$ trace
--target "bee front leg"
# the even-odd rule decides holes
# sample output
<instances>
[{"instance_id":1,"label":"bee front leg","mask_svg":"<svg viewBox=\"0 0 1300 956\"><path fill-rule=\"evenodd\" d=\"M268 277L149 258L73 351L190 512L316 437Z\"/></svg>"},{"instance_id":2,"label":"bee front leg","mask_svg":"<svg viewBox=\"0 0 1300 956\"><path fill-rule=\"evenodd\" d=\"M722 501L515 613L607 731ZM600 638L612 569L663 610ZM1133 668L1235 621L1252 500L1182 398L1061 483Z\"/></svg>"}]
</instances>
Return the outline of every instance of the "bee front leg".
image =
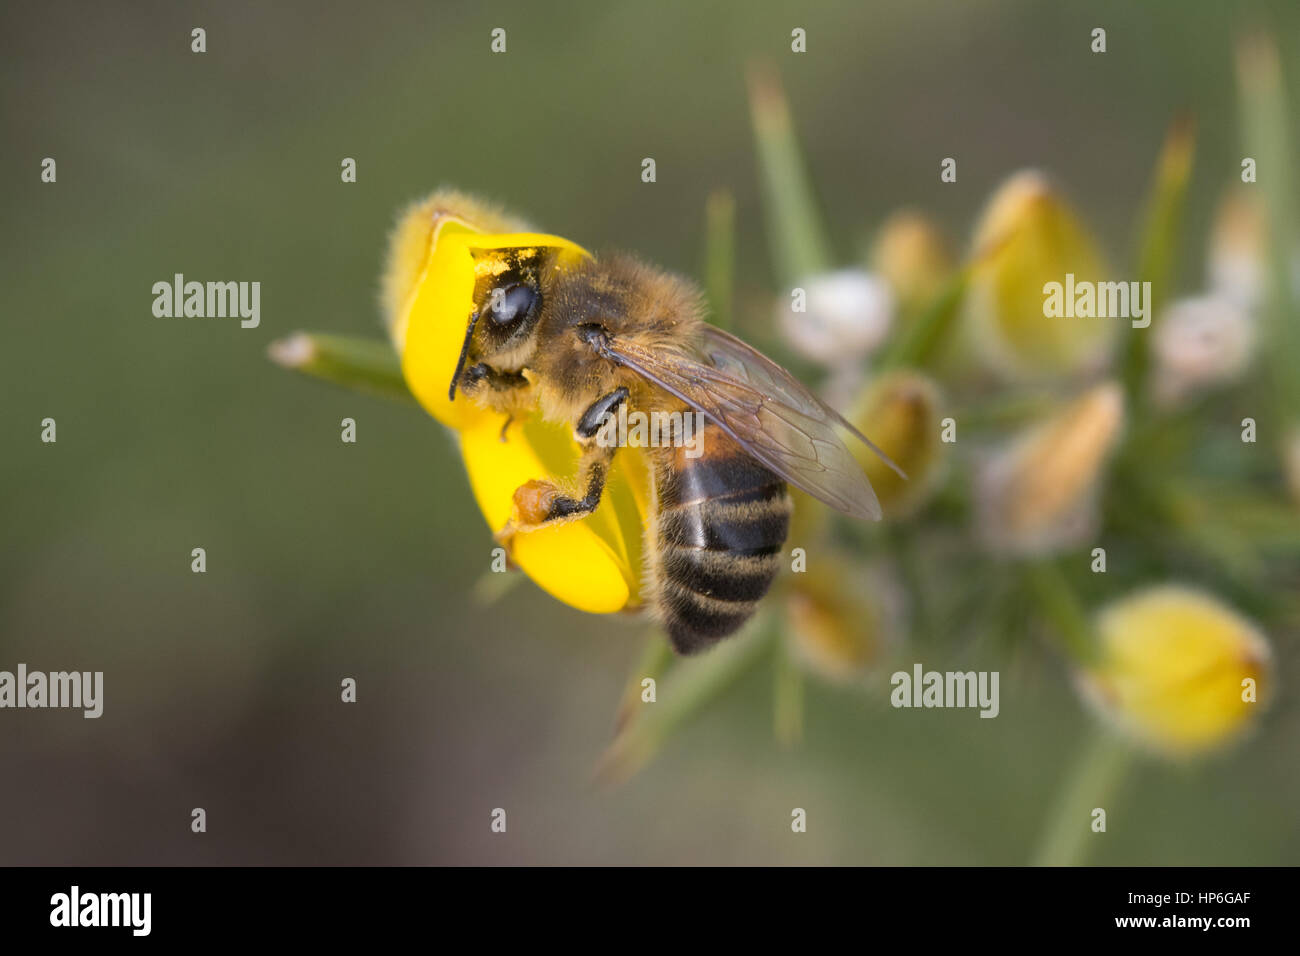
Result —
<instances>
[{"instance_id":1,"label":"bee front leg","mask_svg":"<svg viewBox=\"0 0 1300 956\"><path fill-rule=\"evenodd\" d=\"M617 445L601 441L600 431L607 419L627 398L627 388L620 388L594 402L586 411L575 428L576 436L583 449L579 470L580 478L579 486L585 490L581 498L567 494L553 483L545 480L530 481L516 489L513 499L514 513L507 525L496 535L498 541L507 545L516 534L529 532L550 524L578 519L594 511L599 504Z\"/></svg>"},{"instance_id":2,"label":"bee front leg","mask_svg":"<svg viewBox=\"0 0 1300 956\"><path fill-rule=\"evenodd\" d=\"M480 362L465 369L455 382L462 392L472 396L486 389L494 393L510 393L529 388L531 384L521 372L502 372L485 363Z\"/></svg>"}]
</instances>

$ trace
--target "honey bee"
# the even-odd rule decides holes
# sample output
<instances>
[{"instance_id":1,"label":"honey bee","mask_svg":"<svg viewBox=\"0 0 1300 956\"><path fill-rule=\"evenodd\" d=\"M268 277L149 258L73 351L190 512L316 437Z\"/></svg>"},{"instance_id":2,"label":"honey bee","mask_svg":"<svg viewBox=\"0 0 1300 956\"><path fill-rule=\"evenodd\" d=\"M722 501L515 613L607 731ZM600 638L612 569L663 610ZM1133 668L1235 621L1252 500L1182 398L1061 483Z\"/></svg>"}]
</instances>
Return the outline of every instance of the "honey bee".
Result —
<instances>
[{"instance_id":1,"label":"honey bee","mask_svg":"<svg viewBox=\"0 0 1300 956\"><path fill-rule=\"evenodd\" d=\"M774 362L730 334L706 322L702 295L694 285L624 254L574 257L568 240L531 234L526 244L486 242L474 254L474 288L459 355L446 390L449 400L472 402L505 416L506 423L538 412L546 420L571 426L581 452L578 487L571 493L547 480L530 481L514 492L512 519L497 535L502 542L554 523L579 520L597 509L618 446L599 440L601 430L621 409L645 414L699 412L705 422L692 456L679 444L648 448L652 489L645 540L648 603L679 654L697 653L736 631L750 618L778 572L792 511L789 483L848 515L875 520L882 516L873 488L836 430L865 443L897 471L897 467L861 433Z\"/></svg>"}]
</instances>

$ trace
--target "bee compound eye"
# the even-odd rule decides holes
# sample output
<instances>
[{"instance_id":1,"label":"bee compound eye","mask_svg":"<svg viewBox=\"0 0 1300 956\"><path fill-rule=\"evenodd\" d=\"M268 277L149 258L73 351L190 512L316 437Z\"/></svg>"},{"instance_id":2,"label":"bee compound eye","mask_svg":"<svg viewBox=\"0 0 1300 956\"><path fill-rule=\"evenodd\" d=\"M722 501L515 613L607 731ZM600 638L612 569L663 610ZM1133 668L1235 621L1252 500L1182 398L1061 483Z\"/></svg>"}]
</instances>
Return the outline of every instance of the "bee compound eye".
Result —
<instances>
[{"instance_id":1,"label":"bee compound eye","mask_svg":"<svg viewBox=\"0 0 1300 956\"><path fill-rule=\"evenodd\" d=\"M493 291L489 309L490 320L499 325L508 325L525 316L532 310L538 299L538 293L526 284L514 283Z\"/></svg>"}]
</instances>

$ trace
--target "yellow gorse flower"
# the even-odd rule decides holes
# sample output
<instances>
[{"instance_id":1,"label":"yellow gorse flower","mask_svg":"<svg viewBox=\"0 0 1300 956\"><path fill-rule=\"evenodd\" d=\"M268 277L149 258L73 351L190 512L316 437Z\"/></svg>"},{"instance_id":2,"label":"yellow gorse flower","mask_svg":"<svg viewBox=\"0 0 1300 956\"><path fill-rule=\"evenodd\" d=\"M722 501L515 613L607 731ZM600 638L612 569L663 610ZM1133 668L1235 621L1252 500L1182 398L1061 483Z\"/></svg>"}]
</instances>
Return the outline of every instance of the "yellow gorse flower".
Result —
<instances>
[{"instance_id":1,"label":"yellow gorse flower","mask_svg":"<svg viewBox=\"0 0 1300 956\"><path fill-rule=\"evenodd\" d=\"M1097 660L1079 674L1086 697L1109 718L1150 748L1171 756L1189 756L1217 748L1242 733L1264 705L1271 689L1272 657L1268 642L1253 624L1209 595L1180 586L1162 586L1142 591L1105 608L1096 622L1100 647Z\"/></svg>"},{"instance_id":2,"label":"yellow gorse flower","mask_svg":"<svg viewBox=\"0 0 1300 956\"><path fill-rule=\"evenodd\" d=\"M898 642L900 626L898 600L892 583L882 574L867 575L842 555L835 555L833 559L824 561L816 573L794 574L784 594L783 611L787 637L796 660L813 674L837 682L861 680L888 657Z\"/></svg>"},{"instance_id":3,"label":"yellow gorse flower","mask_svg":"<svg viewBox=\"0 0 1300 956\"><path fill-rule=\"evenodd\" d=\"M1207 254L1207 269L1209 284L1214 292L1227 296L1244 306L1252 308L1258 304L1263 294L1267 279L1267 233L1266 210L1250 191L1250 187L1238 185L1225 194L1219 204L1209 238Z\"/></svg>"},{"instance_id":4,"label":"yellow gorse flower","mask_svg":"<svg viewBox=\"0 0 1300 956\"><path fill-rule=\"evenodd\" d=\"M510 519L514 490L535 478L562 484L576 472L580 451L568 428L532 417L513 421L504 432L505 417L448 393L474 303L473 293L482 250L543 246L558 250L558 268L571 267L590 255L583 248L561 237L527 231L521 222L454 192L440 192L406 210L392 234L382 296L391 338L400 355L403 374L412 393L432 416L456 433L473 494L491 530L500 531ZM599 507L584 519L519 535L511 543L511 558L541 589L577 609L608 614L640 605L643 533L649 483L645 460L634 453L617 456Z\"/></svg>"},{"instance_id":5,"label":"yellow gorse flower","mask_svg":"<svg viewBox=\"0 0 1300 956\"><path fill-rule=\"evenodd\" d=\"M885 374L869 385L859 396L848 418L862 432L873 436L874 443L908 475L906 481L864 446L852 445L852 453L867 475L885 512L892 520L912 514L928 499L939 477L947 446L941 441L940 412L941 399L938 387L929 377L911 370L897 370Z\"/></svg>"},{"instance_id":6,"label":"yellow gorse flower","mask_svg":"<svg viewBox=\"0 0 1300 956\"><path fill-rule=\"evenodd\" d=\"M1087 534L1094 519L1093 504L1103 472L1124 426L1124 395L1118 382L1103 382L1092 387L1042 423L1026 431L984 464L977 480L977 516L982 539L996 550L1022 554L1042 554L1073 544Z\"/></svg>"},{"instance_id":7,"label":"yellow gorse flower","mask_svg":"<svg viewBox=\"0 0 1300 956\"><path fill-rule=\"evenodd\" d=\"M873 243L869 257L870 267L891 285L900 305L903 320L912 318L939 295L955 270L955 261L944 235L930 219L916 211L902 210L891 215L881 227Z\"/></svg>"},{"instance_id":8,"label":"yellow gorse flower","mask_svg":"<svg viewBox=\"0 0 1300 956\"><path fill-rule=\"evenodd\" d=\"M1080 377L1100 367L1108 358L1117 327L1116 319L1095 317L1050 318L1044 315L1044 285L1050 282L1063 283L1069 273L1078 281L1095 282L1107 279L1107 268L1098 246L1072 210L1041 173L1026 170L1010 177L991 198L974 235L973 252L976 263L966 301L965 330L974 349L995 369L1011 379L1055 381L1064 375Z\"/></svg>"}]
</instances>

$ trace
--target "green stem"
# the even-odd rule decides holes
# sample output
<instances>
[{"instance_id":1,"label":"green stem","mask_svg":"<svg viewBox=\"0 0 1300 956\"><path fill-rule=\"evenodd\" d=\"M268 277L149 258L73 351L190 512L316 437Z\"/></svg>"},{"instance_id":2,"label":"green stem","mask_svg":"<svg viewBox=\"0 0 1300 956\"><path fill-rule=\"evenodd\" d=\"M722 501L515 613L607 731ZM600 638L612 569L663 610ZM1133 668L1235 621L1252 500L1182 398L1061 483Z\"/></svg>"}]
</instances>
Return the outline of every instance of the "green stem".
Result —
<instances>
[{"instance_id":1,"label":"green stem","mask_svg":"<svg viewBox=\"0 0 1300 956\"><path fill-rule=\"evenodd\" d=\"M1195 126L1190 117L1182 116L1175 119L1168 132L1158 158L1138 240L1137 269L1139 280L1150 283L1151 295L1148 304L1148 316L1154 319L1157 308L1169 297L1169 289L1179 248L1181 220L1191 174L1195 140ZM1144 409L1144 391L1149 363L1149 341L1154 327L1136 328L1129 326L1125 331L1126 345L1123 361L1122 375L1131 410L1136 415Z\"/></svg>"},{"instance_id":2,"label":"green stem","mask_svg":"<svg viewBox=\"0 0 1300 956\"><path fill-rule=\"evenodd\" d=\"M726 330L733 326L733 302L735 239L735 199L729 191L719 190L710 195L706 204L705 286L713 324Z\"/></svg>"},{"instance_id":3,"label":"green stem","mask_svg":"<svg viewBox=\"0 0 1300 956\"><path fill-rule=\"evenodd\" d=\"M297 332L287 338L272 343L268 349L268 356L279 365L340 386L400 402L414 404L416 400L409 390L402 374L400 359L387 341L317 333Z\"/></svg>"},{"instance_id":4,"label":"green stem","mask_svg":"<svg viewBox=\"0 0 1300 956\"><path fill-rule=\"evenodd\" d=\"M755 68L749 75L749 93L761 182L761 192L767 214L768 235L777 278L785 289L801 280L829 270L832 260L831 249L808 176L784 91L774 70Z\"/></svg>"},{"instance_id":5,"label":"green stem","mask_svg":"<svg viewBox=\"0 0 1300 956\"><path fill-rule=\"evenodd\" d=\"M1300 306L1291 278L1292 258L1300 247L1297 239L1295 162L1289 139L1288 110L1278 50L1272 38L1258 35L1239 43L1237 66L1245 155L1256 160L1258 183L1245 188L1261 190L1267 224L1269 273L1264 315L1268 345L1263 351L1270 365L1281 426L1292 426L1300 422L1300 376L1295 373L1300 360ZM1285 434L1285 427L1270 429L1278 438Z\"/></svg>"},{"instance_id":6,"label":"green stem","mask_svg":"<svg viewBox=\"0 0 1300 956\"><path fill-rule=\"evenodd\" d=\"M670 678L657 688L657 702L644 705L647 709L640 718L627 724L618 734L599 762L595 772L596 781L608 785L625 782L651 761L671 734L695 715L754 664L778 635L771 615L760 612L743 635L730 638L701 656L677 663Z\"/></svg>"},{"instance_id":7,"label":"green stem","mask_svg":"<svg viewBox=\"0 0 1300 956\"><path fill-rule=\"evenodd\" d=\"M1018 392L995 396L979 402L965 405L960 414L960 421L963 428L987 429L1003 429L1016 428L1044 418L1051 412L1059 409L1061 405L1059 397L1047 392Z\"/></svg>"},{"instance_id":8,"label":"green stem","mask_svg":"<svg viewBox=\"0 0 1300 956\"><path fill-rule=\"evenodd\" d=\"M615 721L616 731L621 732L633 722L645 704L642 699L644 688L642 682L647 678L652 678L658 683L675 660L666 636L659 628L652 628L649 633L643 653L629 676L616 713Z\"/></svg>"},{"instance_id":9,"label":"green stem","mask_svg":"<svg viewBox=\"0 0 1300 956\"><path fill-rule=\"evenodd\" d=\"M1116 516L1128 516L1135 529L1146 535L1162 535L1182 548L1202 556L1235 584L1254 590L1263 570L1255 536L1233 524L1237 514L1236 509L1215 508L1201 497L1182 475L1169 472L1150 472L1162 459L1157 455L1154 462L1136 462L1135 456L1142 445L1135 445L1131 454L1121 456L1117 463L1108 504ZM1279 525L1276 530L1286 532L1286 525Z\"/></svg>"},{"instance_id":10,"label":"green stem","mask_svg":"<svg viewBox=\"0 0 1300 956\"><path fill-rule=\"evenodd\" d=\"M512 591L526 577L517 570L498 572L490 570L482 573L471 589L473 598L480 606L490 606L498 602Z\"/></svg>"},{"instance_id":11,"label":"green stem","mask_svg":"<svg viewBox=\"0 0 1300 956\"><path fill-rule=\"evenodd\" d=\"M894 339L877 363L877 370L881 372L898 367L921 367L932 358L957 318L970 280L972 267L968 265L955 273L931 305L919 316L905 327L903 334Z\"/></svg>"},{"instance_id":12,"label":"green stem","mask_svg":"<svg viewBox=\"0 0 1300 956\"><path fill-rule=\"evenodd\" d=\"M896 556L897 566L909 599L914 620L911 630L913 637L921 642L931 639L937 632L933 622L935 605L926 586L925 571L925 562L917 546L915 531L896 525L888 525L886 531L889 550Z\"/></svg>"},{"instance_id":13,"label":"green stem","mask_svg":"<svg viewBox=\"0 0 1300 956\"><path fill-rule=\"evenodd\" d=\"M1127 743L1110 731L1097 727L1092 730L1091 736L1066 780L1050 812L1032 861L1035 866L1075 866L1083 864L1099 834L1093 831L1093 811L1098 808L1104 810L1109 818L1113 812L1112 800L1118 793L1125 774L1133 762L1133 752Z\"/></svg>"},{"instance_id":14,"label":"green stem","mask_svg":"<svg viewBox=\"0 0 1300 956\"><path fill-rule=\"evenodd\" d=\"M1079 599L1059 566L1054 560L1045 559L1025 565L1027 579L1045 616L1054 626L1070 659L1076 664L1086 664L1094 659L1096 650L1087 616Z\"/></svg>"},{"instance_id":15,"label":"green stem","mask_svg":"<svg viewBox=\"0 0 1300 956\"><path fill-rule=\"evenodd\" d=\"M774 674L774 730L777 741L782 747L794 747L802 741L804 720L804 676L794 660L787 641L777 640Z\"/></svg>"}]
</instances>

